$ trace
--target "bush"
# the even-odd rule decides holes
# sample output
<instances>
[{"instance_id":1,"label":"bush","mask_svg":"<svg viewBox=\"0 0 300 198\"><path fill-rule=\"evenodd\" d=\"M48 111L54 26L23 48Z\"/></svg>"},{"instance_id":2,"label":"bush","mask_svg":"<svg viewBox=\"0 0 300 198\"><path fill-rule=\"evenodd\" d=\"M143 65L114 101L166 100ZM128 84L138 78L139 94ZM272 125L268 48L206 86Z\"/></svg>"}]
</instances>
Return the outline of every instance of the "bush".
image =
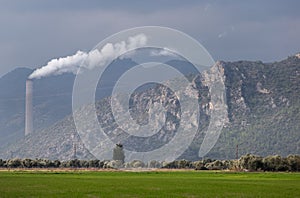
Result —
<instances>
[{"instance_id":1,"label":"bush","mask_svg":"<svg viewBox=\"0 0 300 198\"><path fill-rule=\"evenodd\" d=\"M23 159L22 162L22 166L25 168L32 168L32 160L30 159Z\"/></svg>"},{"instance_id":2,"label":"bush","mask_svg":"<svg viewBox=\"0 0 300 198\"><path fill-rule=\"evenodd\" d=\"M88 165L89 167L98 168L99 166L99 164L100 160L90 160L89 162L88 160Z\"/></svg>"},{"instance_id":3,"label":"bush","mask_svg":"<svg viewBox=\"0 0 300 198\"><path fill-rule=\"evenodd\" d=\"M300 156L298 155L289 155L286 159L287 164L289 169L289 171L300 171Z\"/></svg>"},{"instance_id":4,"label":"bush","mask_svg":"<svg viewBox=\"0 0 300 198\"><path fill-rule=\"evenodd\" d=\"M182 160L178 160L171 162L167 163L163 163L163 168L181 169L187 168L191 168L193 167L193 163L190 161L184 160L184 159Z\"/></svg>"},{"instance_id":5,"label":"bush","mask_svg":"<svg viewBox=\"0 0 300 198\"><path fill-rule=\"evenodd\" d=\"M1 158L0 161L0 167L4 167L4 162Z\"/></svg>"},{"instance_id":6,"label":"bush","mask_svg":"<svg viewBox=\"0 0 300 198\"><path fill-rule=\"evenodd\" d=\"M15 158L17 159L11 159L7 161L6 166L9 168L21 168L22 166L21 159Z\"/></svg>"},{"instance_id":7,"label":"bush","mask_svg":"<svg viewBox=\"0 0 300 198\"><path fill-rule=\"evenodd\" d=\"M143 162L139 160L133 160L130 164L131 168L144 168L145 166L144 162Z\"/></svg>"},{"instance_id":8,"label":"bush","mask_svg":"<svg viewBox=\"0 0 300 198\"><path fill-rule=\"evenodd\" d=\"M220 170L224 169L224 167L222 161L218 160L208 163L205 164L205 168L209 169L210 170Z\"/></svg>"},{"instance_id":9,"label":"bush","mask_svg":"<svg viewBox=\"0 0 300 198\"><path fill-rule=\"evenodd\" d=\"M254 171L263 170L264 167L263 162L263 158L259 156L257 156L250 154L249 154L242 156L238 161L238 167L241 169L245 169L250 171Z\"/></svg>"},{"instance_id":10,"label":"bush","mask_svg":"<svg viewBox=\"0 0 300 198\"><path fill-rule=\"evenodd\" d=\"M263 162L264 170L269 171L285 171L289 170L286 159L281 157L282 156L276 155L274 156L268 156L264 158L263 157Z\"/></svg>"},{"instance_id":11,"label":"bush","mask_svg":"<svg viewBox=\"0 0 300 198\"><path fill-rule=\"evenodd\" d=\"M159 161L153 160L149 162L148 165L149 168L160 168L162 165Z\"/></svg>"},{"instance_id":12,"label":"bush","mask_svg":"<svg viewBox=\"0 0 300 198\"><path fill-rule=\"evenodd\" d=\"M75 159L67 161L52 160L44 159L17 159L19 158L4 160L0 159L0 167L13 168L59 168L57 167L66 168L120 168L124 167L129 168L142 168L146 167L153 168L168 168L177 169L192 168L198 170L220 170L227 169L238 170L261 171L259 170L268 171L300 171L300 155L289 155L288 157L284 158L277 155L273 156L268 156L264 158L250 154L242 156L239 160L222 160L224 161L207 159L206 160L198 161L193 162L185 160L178 160L171 162L161 162L153 160L148 163L146 166L144 162L139 160L135 160L124 164L122 160L114 160L110 161L106 160L102 161L96 159L94 160L81 160Z\"/></svg>"},{"instance_id":13,"label":"bush","mask_svg":"<svg viewBox=\"0 0 300 198\"><path fill-rule=\"evenodd\" d=\"M197 170L203 170L200 168L204 167L203 161L196 161L192 162L192 167Z\"/></svg>"}]
</instances>

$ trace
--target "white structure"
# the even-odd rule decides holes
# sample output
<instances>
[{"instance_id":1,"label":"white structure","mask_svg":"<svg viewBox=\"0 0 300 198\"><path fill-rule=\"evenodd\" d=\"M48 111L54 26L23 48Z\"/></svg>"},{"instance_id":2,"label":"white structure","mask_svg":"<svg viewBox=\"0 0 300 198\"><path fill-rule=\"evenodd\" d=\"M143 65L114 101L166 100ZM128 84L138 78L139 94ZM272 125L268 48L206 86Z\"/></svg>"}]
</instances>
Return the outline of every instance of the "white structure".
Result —
<instances>
[{"instance_id":1,"label":"white structure","mask_svg":"<svg viewBox=\"0 0 300 198\"><path fill-rule=\"evenodd\" d=\"M33 84L32 80L27 80L26 83L26 92L25 111L25 136L31 133L32 133L33 129L33 114L32 116L33 108L32 100L33 92Z\"/></svg>"}]
</instances>

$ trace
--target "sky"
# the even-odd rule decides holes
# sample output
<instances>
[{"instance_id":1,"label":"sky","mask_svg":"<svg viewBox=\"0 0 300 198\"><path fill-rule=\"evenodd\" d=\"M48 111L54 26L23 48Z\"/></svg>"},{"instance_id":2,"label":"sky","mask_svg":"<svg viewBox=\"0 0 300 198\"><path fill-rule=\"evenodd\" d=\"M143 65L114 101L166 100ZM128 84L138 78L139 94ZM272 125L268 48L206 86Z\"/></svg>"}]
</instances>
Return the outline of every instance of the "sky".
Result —
<instances>
[{"instance_id":1,"label":"sky","mask_svg":"<svg viewBox=\"0 0 300 198\"><path fill-rule=\"evenodd\" d=\"M99 42L109 36L122 30L139 26L153 25L174 28L186 33L200 42L208 51L215 60L235 61L240 60L261 60L265 62L278 61L283 59L300 51L300 0L288 0L284 1L272 0L235 1L231 0L192 1L173 0L149 1L133 0L129 1L71 0L0 0L0 76L18 67L38 68L44 65L51 59L71 55L79 51L89 51Z\"/></svg>"}]
</instances>

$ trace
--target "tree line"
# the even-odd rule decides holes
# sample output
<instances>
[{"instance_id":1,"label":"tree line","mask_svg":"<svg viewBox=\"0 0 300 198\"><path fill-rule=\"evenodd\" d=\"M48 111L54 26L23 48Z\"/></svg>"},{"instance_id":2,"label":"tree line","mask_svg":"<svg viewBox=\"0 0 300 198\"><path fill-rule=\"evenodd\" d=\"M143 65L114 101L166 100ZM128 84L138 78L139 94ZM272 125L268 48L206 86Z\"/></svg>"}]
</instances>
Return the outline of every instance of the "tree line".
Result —
<instances>
[{"instance_id":1,"label":"tree line","mask_svg":"<svg viewBox=\"0 0 300 198\"><path fill-rule=\"evenodd\" d=\"M205 159L197 161L180 160L176 160L172 162L161 162L153 160L147 163L137 160L130 162L124 162L120 160L104 160L102 161L97 159L89 160L84 160L74 159L65 161L44 159L21 159L17 158L4 160L0 158L0 168L98 168L102 169L109 168L158 168L181 169L210 170L224 170L247 171L300 171L300 155L290 155L286 157L282 157L277 155L272 156L262 157L250 154L247 154L236 160L219 160Z\"/></svg>"}]
</instances>

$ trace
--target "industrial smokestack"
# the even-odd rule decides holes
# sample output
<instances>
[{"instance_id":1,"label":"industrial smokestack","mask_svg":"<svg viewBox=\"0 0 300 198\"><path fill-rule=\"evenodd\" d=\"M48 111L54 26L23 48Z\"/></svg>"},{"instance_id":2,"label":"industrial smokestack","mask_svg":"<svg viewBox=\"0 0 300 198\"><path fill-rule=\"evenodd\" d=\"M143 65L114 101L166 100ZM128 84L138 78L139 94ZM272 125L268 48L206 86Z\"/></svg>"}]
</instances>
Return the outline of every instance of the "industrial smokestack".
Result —
<instances>
[{"instance_id":1,"label":"industrial smokestack","mask_svg":"<svg viewBox=\"0 0 300 198\"><path fill-rule=\"evenodd\" d=\"M26 99L25 104L26 102L25 119L25 136L31 133L32 133L33 129L33 113L32 115L33 109L32 99L33 93L33 84L32 80L26 80Z\"/></svg>"}]
</instances>

